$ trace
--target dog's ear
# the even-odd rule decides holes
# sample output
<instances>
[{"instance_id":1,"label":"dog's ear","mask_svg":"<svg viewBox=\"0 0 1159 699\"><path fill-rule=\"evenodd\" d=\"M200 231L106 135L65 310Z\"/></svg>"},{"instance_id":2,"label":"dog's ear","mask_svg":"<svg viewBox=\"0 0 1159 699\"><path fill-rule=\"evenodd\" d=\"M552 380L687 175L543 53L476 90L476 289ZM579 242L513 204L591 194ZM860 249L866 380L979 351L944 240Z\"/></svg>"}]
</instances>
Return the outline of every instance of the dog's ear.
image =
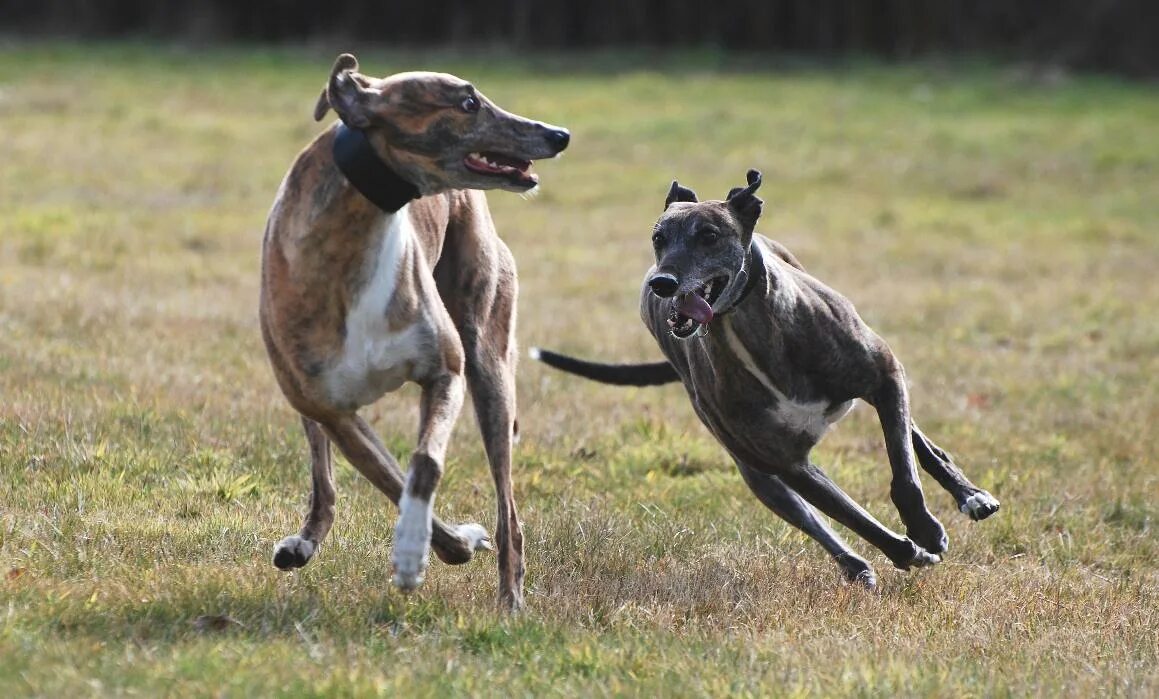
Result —
<instances>
[{"instance_id":1,"label":"dog's ear","mask_svg":"<svg viewBox=\"0 0 1159 699\"><path fill-rule=\"evenodd\" d=\"M313 115L315 121L321 121L329 110L330 106L328 96L328 87L323 87L314 108Z\"/></svg>"},{"instance_id":2,"label":"dog's ear","mask_svg":"<svg viewBox=\"0 0 1159 699\"><path fill-rule=\"evenodd\" d=\"M763 201L754 194L760 186L762 181L761 173L754 169L749 169L746 178L749 186L742 188L733 188L729 193L727 200L728 205L746 227L747 231L751 233L762 211Z\"/></svg>"},{"instance_id":3,"label":"dog's ear","mask_svg":"<svg viewBox=\"0 0 1159 699\"><path fill-rule=\"evenodd\" d=\"M368 109L369 95L357 73L359 66L357 59L353 55L344 53L338 56L332 68L328 82L319 98L314 111L314 119L319 122L325 115L328 108L333 108L343 122L350 128L365 128L370 125Z\"/></svg>"},{"instance_id":4,"label":"dog's ear","mask_svg":"<svg viewBox=\"0 0 1159 699\"><path fill-rule=\"evenodd\" d=\"M697 196L693 190L682 186L675 180L673 180L665 201L665 210L675 202L689 202L694 203L698 201Z\"/></svg>"},{"instance_id":5,"label":"dog's ear","mask_svg":"<svg viewBox=\"0 0 1159 699\"><path fill-rule=\"evenodd\" d=\"M762 174L758 171L754 169L749 169L746 174L747 187L735 187L730 190L725 200L730 200L739 194L746 191L750 194L754 193L760 186L762 182Z\"/></svg>"}]
</instances>

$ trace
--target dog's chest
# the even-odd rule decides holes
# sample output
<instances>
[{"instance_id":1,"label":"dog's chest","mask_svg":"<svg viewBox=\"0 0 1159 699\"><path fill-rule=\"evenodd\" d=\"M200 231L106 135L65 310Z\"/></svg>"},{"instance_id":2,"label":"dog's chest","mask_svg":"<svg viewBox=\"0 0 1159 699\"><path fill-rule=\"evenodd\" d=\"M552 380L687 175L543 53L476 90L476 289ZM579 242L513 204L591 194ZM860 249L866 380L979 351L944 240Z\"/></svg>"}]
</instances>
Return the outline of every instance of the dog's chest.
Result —
<instances>
[{"instance_id":1,"label":"dog's chest","mask_svg":"<svg viewBox=\"0 0 1159 699\"><path fill-rule=\"evenodd\" d=\"M721 323L723 346L717 346L718 350L712 358L714 379L711 389L715 394L715 401L724 406L735 405L737 396L755 392L763 394L768 399L756 402L770 406L761 410L761 414L748 416L752 422L776 425L780 429L796 434L804 433L814 442L819 441L831 425L843 418L853 407L853 400L836 403L826 400L799 400L791 397L781 390L743 343L730 322Z\"/></svg>"},{"instance_id":2,"label":"dog's chest","mask_svg":"<svg viewBox=\"0 0 1159 699\"><path fill-rule=\"evenodd\" d=\"M331 364L325 377L327 388L334 403L343 407L357 407L371 404L386 393L396 390L405 382L422 375L436 353L437 333L426 308L421 307L413 320L401 328L388 321L392 303L401 303L400 295L419 293L412 285L400 286L400 278L412 252L414 231L408 215L404 209L388 218L379 251L368 260L364 286L356 293L345 320L345 338L340 355Z\"/></svg>"}]
</instances>

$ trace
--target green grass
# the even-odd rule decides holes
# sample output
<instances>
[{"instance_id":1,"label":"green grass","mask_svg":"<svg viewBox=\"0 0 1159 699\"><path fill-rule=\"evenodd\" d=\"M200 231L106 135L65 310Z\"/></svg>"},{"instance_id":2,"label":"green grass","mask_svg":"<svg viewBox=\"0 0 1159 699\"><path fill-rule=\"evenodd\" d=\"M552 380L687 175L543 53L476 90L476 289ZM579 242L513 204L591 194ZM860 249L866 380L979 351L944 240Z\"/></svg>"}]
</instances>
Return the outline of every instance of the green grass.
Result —
<instances>
[{"instance_id":1,"label":"green grass","mask_svg":"<svg viewBox=\"0 0 1159 699\"><path fill-rule=\"evenodd\" d=\"M528 612L513 619L496 614L493 557L455 568L434 562L423 589L406 598L387 584L392 507L344 463L338 469L339 519L319 558L294 575L269 565L272 543L298 528L309 485L304 440L268 369L256 322L258 251L265 215L287 165L318 128L309 115L335 51L179 50L141 45L6 45L0 47L0 598L0 695L557 695L1154 696L1159 690L1159 102L1155 88L1084 76L1045 86L1007 69L981 65L812 69L708 55L493 56L359 53L368 73L427 67L463 74L508 109L572 128L574 144L562 160L543 164L540 197L490 196L495 219L521 265L520 341L616 360L658 356L636 315L637 286L650 260L648 234L671 178L717 198L754 166L765 171L763 232L786 243L813 272L850 296L906 363L919 421L1004 507L991 521L970 524L932 481L925 488L953 543L944 564L919 574L900 573L858 540L882 578L876 596L844 585L820 548L759 507L676 387L627 391L580 382L525 361L518 380L524 440L516 451L517 493L526 527ZM879 427L863 406L832 432L814 456L859 502L896 527ZM494 522L492 488L472 416L461 418L436 509L449 519ZM405 458L414 441L417 393L408 388L366 411L390 447ZM194 626L201 615L228 615L237 621L219 632Z\"/></svg>"}]
</instances>

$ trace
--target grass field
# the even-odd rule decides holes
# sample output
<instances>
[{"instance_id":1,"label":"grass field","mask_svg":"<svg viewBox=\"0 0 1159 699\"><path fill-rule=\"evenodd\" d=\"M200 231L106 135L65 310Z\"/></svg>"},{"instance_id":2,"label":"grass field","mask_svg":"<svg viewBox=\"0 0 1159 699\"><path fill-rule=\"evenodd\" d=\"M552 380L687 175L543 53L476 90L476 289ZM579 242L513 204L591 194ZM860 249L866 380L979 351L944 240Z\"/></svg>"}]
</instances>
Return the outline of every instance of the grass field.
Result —
<instances>
[{"instance_id":1,"label":"grass field","mask_svg":"<svg viewBox=\"0 0 1159 699\"><path fill-rule=\"evenodd\" d=\"M649 231L673 176L705 196L720 197L752 166L765 171L763 232L787 244L810 270L848 295L907 365L916 418L1003 507L989 522L970 524L931 480L925 488L952 541L944 564L919 574L903 573L856 540L882 577L877 595L844 585L822 549L760 507L692 412L681 389L622 390L580 382L525 361L518 380L523 436L515 461L528 552L527 613L511 619L496 613L494 558L485 555L463 568L433 562L424 588L407 598L388 586L393 506L341 461L338 522L319 558L296 574L270 566L271 545L299 526L309 487L305 442L267 367L256 321L258 251L265 214L291 158L320 128L309 116L335 51L182 51L142 46L0 45L0 581L0 696L168 695L643 696L1155 696L1159 691L1159 154L1159 90L1103 78L1038 79L1032 72L976 65L815 69L704 55L552 57L360 54L367 73L437 67L468 77L507 109L572 128L574 143L564 159L543 164L541 196L490 195L494 217L521 266L520 341L612 360L658 356L636 315L637 286L650 260ZM863 406L831 433L814 458L885 523L901 527L888 497L888 468L876 419ZM436 509L449 520L494 523L492 487L472 415L462 415ZM413 447L418 392L406 389L365 412L397 456ZM206 624L203 615L227 615L238 623Z\"/></svg>"}]
</instances>

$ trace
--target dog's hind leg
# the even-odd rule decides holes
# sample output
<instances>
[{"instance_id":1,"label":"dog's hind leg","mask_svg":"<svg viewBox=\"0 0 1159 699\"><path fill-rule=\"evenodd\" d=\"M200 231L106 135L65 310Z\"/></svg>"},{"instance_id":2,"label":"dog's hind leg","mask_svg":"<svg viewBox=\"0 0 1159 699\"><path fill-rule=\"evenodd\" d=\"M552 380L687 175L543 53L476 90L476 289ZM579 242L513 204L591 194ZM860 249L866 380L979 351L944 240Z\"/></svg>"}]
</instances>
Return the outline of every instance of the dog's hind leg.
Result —
<instances>
[{"instance_id":1,"label":"dog's hind leg","mask_svg":"<svg viewBox=\"0 0 1159 699\"><path fill-rule=\"evenodd\" d=\"M287 537L277 544L274 551L273 564L280 569L287 570L305 566L316 552L331 528L334 519L335 491L332 474L330 442L320 426L303 415L301 419L309 444L312 470L312 487L309 511L298 534Z\"/></svg>"},{"instance_id":2,"label":"dog's hind leg","mask_svg":"<svg viewBox=\"0 0 1159 699\"><path fill-rule=\"evenodd\" d=\"M997 512L1000 506L999 501L986 491L979 488L973 484L953 461L951 456L931 441L918 427L915 423L911 422L911 435L913 447L922 468L934 478L955 499L960 511L974 520L982 520Z\"/></svg>"},{"instance_id":3,"label":"dog's hind leg","mask_svg":"<svg viewBox=\"0 0 1159 699\"><path fill-rule=\"evenodd\" d=\"M898 568L905 569L930 565L940 562L940 557L926 550L908 538L902 537L881 524L826 476L818 467L806 461L798 466L777 470L783 482L820 511L849 528L887 555Z\"/></svg>"},{"instance_id":4,"label":"dog's hind leg","mask_svg":"<svg viewBox=\"0 0 1159 699\"><path fill-rule=\"evenodd\" d=\"M812 507L776 476L758 471L741 462L735 461L746 484L763 504L783 519L815 540L832 556L841 568L847 580L859 583L870 589L876 586L876 576L869 563L852 551L844 541L819 517Z\"/></svg>"},{"instance_id":5,"label":"dog's hind leg","mask_svg":"<svg viewBox=\"0 0 1159 699\"><path fill-rule=\"evenodd\" d=\"M911 423L904 373L900 365L895 361L882 386L875 392L870 401L877 411L883 432L892 473L890 495L906 526L908 536L931 553L942 553L948 546L948 538L943 527L927 508L918 474L910 433Z\"/></svg>"}]
</instances>

